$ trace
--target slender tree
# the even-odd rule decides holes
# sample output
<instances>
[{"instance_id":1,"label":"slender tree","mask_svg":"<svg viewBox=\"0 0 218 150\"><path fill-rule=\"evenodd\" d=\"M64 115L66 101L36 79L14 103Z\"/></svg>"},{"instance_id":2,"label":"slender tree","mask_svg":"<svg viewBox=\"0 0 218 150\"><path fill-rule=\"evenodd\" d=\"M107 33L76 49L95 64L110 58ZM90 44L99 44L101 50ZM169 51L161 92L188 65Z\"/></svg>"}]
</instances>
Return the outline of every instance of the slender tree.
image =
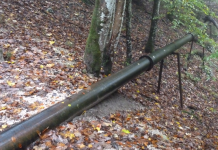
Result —
<instances>
[{"instance_id":1,"label":"slender tree","mask_svg":"<svg viewBox=\"0 0 218 150\"><path fill-rule=\"evenodd\" d=\"M5 23L5 17L3 13L4 12L0 12L0 25ZM1 46L0 47L0 62L3 61L4 61L3 54L3 50Z\"/></svg>"},{"instance_id":2,"label":"slender tree","mask_svg":"<svg viewBox=\"0 0 218 150\"><path fill-rule=\"evenodd\" d=\"M126 62L127 66L129 64L131 64L132 56L132 50L131 35L131 26L132 10L132 0L127 0L126 3L126 43L127 47L126 56Z\"/></svg>"},{"instance_id":3,"label":"slender tree","mask_svg":"<svg viewBox=\"0 0 218 150\"><path fill-rule=\"evenodd\" d=\"M153 10L152 15L151 24L150 28L149 37L145 47L145 52L150 53L148 52L153 52L155 48L155 41L156 33L158 18L159 14L160 0L154 0L153 6Z\"/></svg>"}]
</instances>

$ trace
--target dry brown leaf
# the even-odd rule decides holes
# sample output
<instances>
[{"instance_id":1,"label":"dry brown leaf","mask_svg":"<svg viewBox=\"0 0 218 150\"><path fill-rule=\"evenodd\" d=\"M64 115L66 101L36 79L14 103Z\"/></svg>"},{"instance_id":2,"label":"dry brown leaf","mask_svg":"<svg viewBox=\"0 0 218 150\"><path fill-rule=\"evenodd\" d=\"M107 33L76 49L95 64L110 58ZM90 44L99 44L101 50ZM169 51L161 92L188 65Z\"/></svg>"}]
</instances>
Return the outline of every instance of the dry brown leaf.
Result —
<instances>
[{"instance_id":1,"label":"dry brown leaf","mask_svg":"<svg viewBox=\"0 0 218 150\"><path fill-rule=\"evenodd\" d=\"M50 147L50 148L54 146L53 144L52 146L52 142L49 140L50 141L46 141L45 144L46 146Z\"/></svg>"}]
</instances>

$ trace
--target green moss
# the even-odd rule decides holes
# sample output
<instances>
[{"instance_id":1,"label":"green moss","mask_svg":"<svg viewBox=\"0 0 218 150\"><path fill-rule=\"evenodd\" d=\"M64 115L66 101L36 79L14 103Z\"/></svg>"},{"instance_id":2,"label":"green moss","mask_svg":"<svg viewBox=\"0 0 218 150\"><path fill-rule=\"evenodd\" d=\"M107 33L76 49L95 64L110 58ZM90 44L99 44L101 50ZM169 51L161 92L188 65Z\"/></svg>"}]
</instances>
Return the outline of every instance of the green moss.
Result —
<instances>
[{"instance_id":1,"label":"green moss","mask_svg":"<svg viewBox=\"0 0 218 150\"><path fill-rule=\"evenodd\" d=\"M95 5L95 7L92 18L92 21L88 38L86 44L85 55L84 60L86 64L88 73L91 73L96 75L97 76L99 75L101 67L101 53L98 41L99 41L99 36L98 31L99 33L100 20L99 13L100 1L98 0L96 0Z\"/></svg>"},{"instance_id":2,"label":"green moss","mask_svg":"<svg viewBox=\"0 0 218 150\"><path fill-rule=\"evenodd\" d=\"M145 51L146 53L150 53L154 51L155 47L154 48L154 43L152 42L152 38L151 36L148 40L147 44L146 42Z\"/></svg>"}]
</instances>

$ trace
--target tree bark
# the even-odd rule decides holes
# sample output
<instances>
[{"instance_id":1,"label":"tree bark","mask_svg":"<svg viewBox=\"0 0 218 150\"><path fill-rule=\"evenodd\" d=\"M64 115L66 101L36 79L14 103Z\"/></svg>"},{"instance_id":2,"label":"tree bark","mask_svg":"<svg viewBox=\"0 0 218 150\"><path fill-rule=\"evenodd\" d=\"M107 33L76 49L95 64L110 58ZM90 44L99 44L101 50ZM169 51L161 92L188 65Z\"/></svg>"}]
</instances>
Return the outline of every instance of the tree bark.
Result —
<instances>
[{"instance_id":1,"label":"tree bark","mask_svg":"<svg viewBox=\"0 0 218 150\"><path fill-rule=\"evenodd\" d=\"M127 65L131 64L132 58L132 50L131 35L131 26L132 10L132 0L127 0L126 5L126 43L127 47L126 56L126 65Z\"/></svg>"},{"instance_id":2,"label":"tree bark","mask_svg":"<svg viewBox=\"0 0 218 150\"><path fill-rule=\"evenodd\" d=\"M91 25L88 38L86 44L84 59L85 65L86 63L87 72L94 74L95 76L99 76L100 71L101 67L101 53L99 45L99 33L98 35L100 24L99 15L100 15L99 11L100 7L100 0L96 0L95 2L95 6L93 14L92 19Z\"/></svg>"},{"instance_id":3,"label":"tree bark","mask_svg":"<svg viewBox=\"0 0 218 150\"><path fill-rule=\"evenodd\" d=\"M149 53L154 51L155 49L155 41L156 33L158 18L159 14L160 0L154 0L153 9L151 24L149 35L149 37L145 47L145 52Z\"/></svg>"},{"instance_id":4,"label":"tree bark","mask_svg":"<svg viewBox=\"0 0 218 150\"><path fill-rule=\"evenodd\" d=\"M86 45L85 57L84 57L87 68L87 72L89 73L93 73L97 76L98 76L102 65L105 73L107 75L111 73L113 58L114 60L114 52L117 47L118 42L122 25L125 8L126 0L96 0L95 3L95 9L93 13L92 21L89 34Z\"/></svg>"},{"instance_id":5,"label":"tree bark","mask_svg":"<svg viewBox=\"0 0 218 150\"><path fill-rule=\"evenodd\" d=\"M110 27L111 35L106 45L103 49L103 65L104 73L107 75L111 73L112 68L112 64L114 57L114 52L116 49L118 44L120 33L122 27L123 17L124 16L126 0L116 0L116 6L114 14L114 19L112 24L110 24L111 28Z\"/></svg>"}]
</instances>

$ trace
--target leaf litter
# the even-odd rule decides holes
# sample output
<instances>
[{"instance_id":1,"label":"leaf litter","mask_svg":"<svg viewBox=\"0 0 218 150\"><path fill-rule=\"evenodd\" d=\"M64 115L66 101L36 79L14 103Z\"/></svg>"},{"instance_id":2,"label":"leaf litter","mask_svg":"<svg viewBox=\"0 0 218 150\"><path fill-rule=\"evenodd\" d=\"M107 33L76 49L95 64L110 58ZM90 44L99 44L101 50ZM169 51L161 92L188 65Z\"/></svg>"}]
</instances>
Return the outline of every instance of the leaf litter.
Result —
<instances>
[{"instance_id":1,"label":"leaf litter","mask_svg":"<svg viewBox=\"0 0 218 150\"><path fill-rule=\"evenodd\" d=\"M201 60L195 56L191 61L188 68L185 71L186 57L185 57L189 50L189 45L185 45L180 51L181 55L184 109L179 110L179 97L177 67L175 63L177 59L173 56L169 56L166 60L164 65L162 82L160 95L156 93L158 79L156 75L159 71L159 65L156 65L151 71L144 73L129 82L124 86L120 88L118 92L123 94L144 105L146 109L135 111L119 111L113 114L93 120L81 120L65 122L55 129L39 133L39 139L31 145L28 149L102 149L205 149L218 149L217 109L218 109L217 81L208 80L208 75L205 71L201 72ZM87 37L91 20L93 6L84 5L81 1L41 1L37 0L33 1L26 0L20 1L10 1L2 0L0 3L0 8L4 13L6 19L4 24L0 24L0 44L3 49L5 61L0 63L0 99L0 131L3 131L9 127L28 118L57 103L69 96L76 93L81 90L87 88L92 84L103 78L103 73L99 79L88 74L83 63L83 56ZM149 22L149 16L139 9L134 8L133 27L133 33L132 37L133 45L133 61L136 61L143 53L145 42L144 38L148 36ZM168 41L173 41L179 37L184 36L180 30L176 33L172 29L168 27L168 20L159 21L159 26L156 45L156 49L169 44ZM123 68L125 59L125 31L123 30L118 49L115 54L116 58L114 62L113 73ZM214 61L213 76L218 78L217 61ZM195 48L201 50L201 48L195 43ZM151 5L147 8L152 10Z\"/></svg>"}]
</instances>

